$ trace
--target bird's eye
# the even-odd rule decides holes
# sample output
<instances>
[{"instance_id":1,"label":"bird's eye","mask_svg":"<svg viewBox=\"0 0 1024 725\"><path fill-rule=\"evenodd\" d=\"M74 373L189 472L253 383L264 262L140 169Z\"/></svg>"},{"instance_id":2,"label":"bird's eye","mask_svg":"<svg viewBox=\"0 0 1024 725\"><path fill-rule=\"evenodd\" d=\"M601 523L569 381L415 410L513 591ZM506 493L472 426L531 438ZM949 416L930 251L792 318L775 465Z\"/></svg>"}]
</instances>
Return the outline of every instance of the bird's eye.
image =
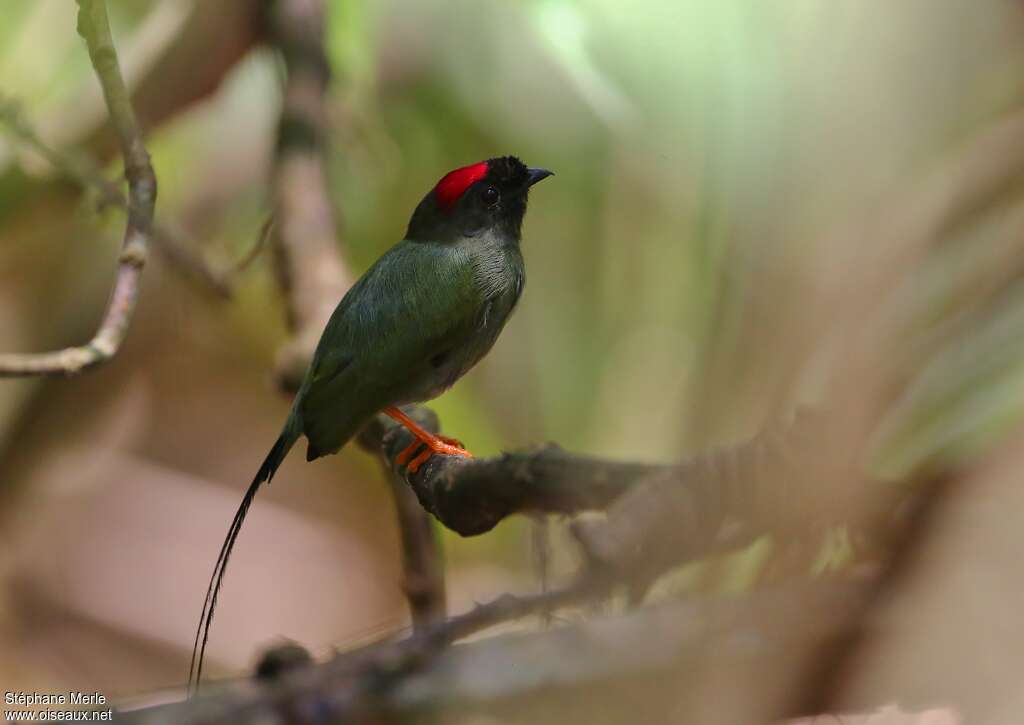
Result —
<instances>
[{"instance_id":1,"label":"bird's eye","mask_svg":"<svg viewBox=\"0 0 1024 725\"><path fill-rule=\"evenodd\" d=\"M493 186L489 186L484 189L482 195L483 201L489 206L493 206L497 204L500 199L500 192Z\"/></svg>"}]
</instances>

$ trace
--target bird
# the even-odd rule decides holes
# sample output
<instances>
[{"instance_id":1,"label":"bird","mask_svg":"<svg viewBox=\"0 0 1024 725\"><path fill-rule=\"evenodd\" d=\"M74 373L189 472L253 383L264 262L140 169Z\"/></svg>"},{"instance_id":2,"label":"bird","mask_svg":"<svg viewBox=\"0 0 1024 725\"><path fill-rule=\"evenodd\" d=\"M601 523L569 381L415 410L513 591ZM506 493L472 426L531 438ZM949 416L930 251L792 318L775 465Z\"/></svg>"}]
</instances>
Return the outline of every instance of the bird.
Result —
<instances>
[{"instance_id":1,"label":"bird","mask_svg":"<svg viewBox=\"0 0 1024 725\"><path fill-rule=\"evenodd\" d=\"M221 547L209 583L194 642L188 685L190 694L198 690L209 633L225 570L248 510L259 488L271 479L293 446L305 435L307 462L337 452L380 412L387 415L409 430L415 440L396 457L395 462L414 474L433 454L472 457L457 440L430 433L406 415L399 406L432 400L448 389L490 351L518 302L525 284L525 266L519 243L530 187L554 173L544 168L529 168L515 156L500 156L465 166L445 174L417 204L403 239L386 251L347 291L329 318L281 431L243 497Z\"/></svg>"}]
</instances>

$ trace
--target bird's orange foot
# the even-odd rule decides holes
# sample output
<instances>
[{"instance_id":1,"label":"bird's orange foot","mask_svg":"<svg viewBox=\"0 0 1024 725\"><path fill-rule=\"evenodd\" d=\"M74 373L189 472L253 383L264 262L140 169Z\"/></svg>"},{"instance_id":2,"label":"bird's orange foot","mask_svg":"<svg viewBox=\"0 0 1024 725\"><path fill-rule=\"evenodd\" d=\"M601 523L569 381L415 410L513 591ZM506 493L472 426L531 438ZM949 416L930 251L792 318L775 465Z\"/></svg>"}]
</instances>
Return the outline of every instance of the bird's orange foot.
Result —
<instances>
[{"instance_id":1,"label":"bird's orange foot","mask_svg":"<svg viewBox=\"0 0 1024 725\"><path fill-rule=\"evenodd\" d=\"M396 464L403 465L408 461L407 470L411 473L416 473L421 466L435 454L450 455L465 457L473 457L471 453L465 449L460 441L444 436L432 436L430 440L423 440L417 439L404 449L395 459ZM425 450L414 456L421 446L425 446Z\"/></svg>"},{"instance_id":2,"label":"bird's orange foot","mask_svg":"<svg viewBox=\"0 0 1024 725\"><path fill-rule=\"evenodd\" d=\"M415 436L416 440L400 452L395 461L398 466L404 465L408 462L407 468L410 473L415 473L433 454L453 455L465 457L473 457L471 453L464 448L461 442L453 438L433 434L423 428L396 407L385 408L384 413L398 422ZM417 451L423 445L427 446L419 455L415 455Z\"/></svg>"}]
</instances>

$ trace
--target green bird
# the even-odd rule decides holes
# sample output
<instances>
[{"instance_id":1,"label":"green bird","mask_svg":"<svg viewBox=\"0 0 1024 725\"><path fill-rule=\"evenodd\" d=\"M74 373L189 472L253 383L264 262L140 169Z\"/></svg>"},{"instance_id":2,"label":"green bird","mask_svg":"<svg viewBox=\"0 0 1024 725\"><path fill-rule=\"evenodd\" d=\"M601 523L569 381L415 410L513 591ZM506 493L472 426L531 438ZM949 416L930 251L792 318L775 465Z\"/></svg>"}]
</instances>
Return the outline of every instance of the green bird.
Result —
<instances>
[{"instance_id":1,"label":"green bird","mask_svg":"<svg viewBox=\"0 0 1024 725\"><path fill-rule=\"evenodd\" d=\"M433 399L449 388L490 350L515 307L525 284L525 267L520 249L521 229L530 186L553 174L549 170L526 167L519 159L511 156L494 158L451 171L429 191L414 211L404 238L379 258L342 298L326 326L282 430L242 500L219 553L208 588L195 639L188 685L198 687L211 623L225 569L243 521L259 486L270 480L294 444L304 435L307 439L307 461L337 452L378 413L385 413L409 429L417 439L395 459L414 473L433 454L471 456L456 440L430 434L401 412L397 406Z\"/></svg>"}]
</instances>

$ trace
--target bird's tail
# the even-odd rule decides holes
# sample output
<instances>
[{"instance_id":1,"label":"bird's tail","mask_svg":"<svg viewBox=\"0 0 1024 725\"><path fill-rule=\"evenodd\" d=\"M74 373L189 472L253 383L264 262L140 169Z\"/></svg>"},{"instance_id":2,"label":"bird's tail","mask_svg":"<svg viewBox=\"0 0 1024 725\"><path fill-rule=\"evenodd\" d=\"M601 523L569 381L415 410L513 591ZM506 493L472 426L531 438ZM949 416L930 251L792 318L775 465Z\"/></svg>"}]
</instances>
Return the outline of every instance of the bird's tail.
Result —
<instances>
[{"instance_id":1,"label":"bird's tail","mask_svg":"<svg viewBox=\"0 0 1024 725\"><path fill-rule=\"evenodd\" d=\"M201 677L205 652L213 616L228 561L248 510L260 486L265 482L269 483L278 468L300 435L301 430L294 412L289 418L282 432L266 457L242 499L220 550L209 584L194 642L189 675L188 687L190 695L197 691Z\"/></svg>"}]
</instances>

